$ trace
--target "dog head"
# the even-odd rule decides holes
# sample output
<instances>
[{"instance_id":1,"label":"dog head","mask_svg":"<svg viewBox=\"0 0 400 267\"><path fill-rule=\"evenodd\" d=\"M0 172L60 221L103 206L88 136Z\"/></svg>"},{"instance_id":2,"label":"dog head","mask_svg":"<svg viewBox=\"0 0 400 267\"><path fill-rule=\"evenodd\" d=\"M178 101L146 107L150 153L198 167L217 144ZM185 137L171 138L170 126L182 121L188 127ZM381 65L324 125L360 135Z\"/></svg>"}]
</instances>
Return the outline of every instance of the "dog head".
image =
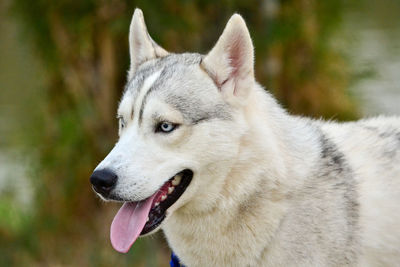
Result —
<instances>
[{"instance_id":1,"label":"dog head","mask_svg":"<svg viewBox=\"0 0 400 267\"><path fill-rule=\"evenodd\" d=\"M96 168L91 178L94 190L104 199L124 202L123 206L114 219L111 231L111 238L114 248L126 253L139 235L150 233L158 229L164 220L178 209L192 202L197 202L200 209L205 209L217 198L223 183L222 177L227 176L238 153L240 140L246 128L246 122L242 111L245 107L254 84L253 57L253 48L249 33L243 19L238 15L233 15L214 48L205 56L198 54L175 54L169 53L154 42L147 32L141 10L135 9L129 35L131 65L128 74L128 82L118 108L119 130L119 139L112 150Z\"/></svg>"}]
</instances>

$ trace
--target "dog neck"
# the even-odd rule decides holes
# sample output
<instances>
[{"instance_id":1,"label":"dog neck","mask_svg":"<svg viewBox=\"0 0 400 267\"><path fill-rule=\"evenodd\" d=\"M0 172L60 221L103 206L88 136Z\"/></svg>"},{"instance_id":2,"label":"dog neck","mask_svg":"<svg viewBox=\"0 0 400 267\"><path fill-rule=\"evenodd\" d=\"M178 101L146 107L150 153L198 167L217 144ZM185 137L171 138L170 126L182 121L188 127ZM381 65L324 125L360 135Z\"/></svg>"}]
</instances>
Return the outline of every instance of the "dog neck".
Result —
<instances>
[{"instance_id":1,"label":"dog neck","mask_svg":"<svg viewBox=\"0 0 400 267\"><path fill-rule=\"evenodd\" d=\"M287 199L294 187L299 186L308 174L295 171L300 164L306 165L318 155L318 149L309 144L302 139L314 139L314 133L307 121L302 122L286 114L273 99L260 88L256 88L252 101L253 105L246 110L245 114L248 125L248 131L242 137L237 159L232 165L230 170L221 181L220 190L211 197L212 202L204 200L208 205L198 209L198 203L190 203L175 211L165 223L163 228L171 246L186 265L222 265L232 262L255 265L271 242L287 209ZM309 160L297 156L304 155L304 150L309 151ZM298 176L296 180L299 184L293 184L293 179L286 179L294 175ZM225 255L219 255L221 245L224 249ZM255 237L253 239L241 238L243 235ZM252 241L247 244L241 240ZM231 257L239 257L233 261ZM208 262L200 262L206 258ZM260 221L266 222L260 225Z\"/></svg>"}]
</instances>

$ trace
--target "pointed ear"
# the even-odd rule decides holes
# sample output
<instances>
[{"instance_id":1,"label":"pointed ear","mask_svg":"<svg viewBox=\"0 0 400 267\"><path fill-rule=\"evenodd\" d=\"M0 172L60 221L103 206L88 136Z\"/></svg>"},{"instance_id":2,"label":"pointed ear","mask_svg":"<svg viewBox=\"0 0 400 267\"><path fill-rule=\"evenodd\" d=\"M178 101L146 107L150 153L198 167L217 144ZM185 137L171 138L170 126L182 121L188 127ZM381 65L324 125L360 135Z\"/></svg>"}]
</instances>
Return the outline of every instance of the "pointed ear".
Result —
<instances>
[{"instance_id":1,"label":"pointed ear","mask_svg":"<svg viewBox=\"0 0 400 267\"><path fill-rule=\"evenodd\" d=\"M225 96L231 98L235 96L239 97L238 101L246 98L250 90L254 84L254 54L252 41L249 32L243 19L240 15L234 14L228 22L222 34L213 49L205 57L202 62L202 65L212 78Z\"/></svg>"},{"instance_id":2,"label":"pointed ear","mask_svg":"<svg viewBox=\"0 0 400 267\"><path fill-rule=\"evenodd\" d=\"M166 56L168 52L155 43L152 39L148 33L145 23L143 13L140 9L136 8L134 12L132 20L130 26L129 39L129 43L130 57L131 63L129 72L128 77L130 79L140 64L146 61L157 57L161 57Z\"/></svg>"}]
</instances>

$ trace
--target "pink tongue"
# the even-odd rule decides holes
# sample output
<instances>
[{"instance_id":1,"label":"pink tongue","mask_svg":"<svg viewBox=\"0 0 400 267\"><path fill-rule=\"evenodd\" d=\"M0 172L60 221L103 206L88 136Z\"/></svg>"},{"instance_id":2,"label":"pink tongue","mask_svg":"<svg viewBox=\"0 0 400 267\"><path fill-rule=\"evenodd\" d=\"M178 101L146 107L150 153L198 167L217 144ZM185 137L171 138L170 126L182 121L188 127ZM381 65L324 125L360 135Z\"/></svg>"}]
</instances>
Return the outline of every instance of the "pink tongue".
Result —
<instances>
[{"instance_id":1,"label":"pink tongue","mask_svg":"<svg viewBox=\"0 0 400 267\"><path fill-rule=\"evenodd\" d=\"M116 215L111 225L110 236L111 241L113 248L119 252L124 253L128 252L130 248L136 240L144 227L154 199L157 194L155 194L145 201L135 202L125 202Z\"/></svg>"}]
</instances>

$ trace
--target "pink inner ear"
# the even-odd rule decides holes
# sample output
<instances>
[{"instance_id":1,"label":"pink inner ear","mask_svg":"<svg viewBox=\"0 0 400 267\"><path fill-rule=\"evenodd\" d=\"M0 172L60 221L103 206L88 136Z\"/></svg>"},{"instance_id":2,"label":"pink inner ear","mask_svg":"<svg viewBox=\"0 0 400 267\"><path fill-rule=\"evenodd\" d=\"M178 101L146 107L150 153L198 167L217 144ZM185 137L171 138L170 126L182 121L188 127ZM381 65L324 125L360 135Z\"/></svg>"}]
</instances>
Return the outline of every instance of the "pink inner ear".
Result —
<instances>
[{"instance_id":1,"label":"pink inner ear","mask_svg":"<svg viewBox=\"0 0 400 267\"><path fill-rule=\"evenodd\" d=\"M240 74L241 69L243 65L244 59L244 50L243 46L245 45L243 42L244 37L239 34L232 40L232 42L229 48L228 47L229 52L229 56L230 66L232 67L232 71L230 74L228 79L221 84L223 85L227 80L231 79L234 79L234 89L233 93L236 94L236 84Z\"/></svg>"},{"instance_id":2,"label":"pink inner ear","mask_svg":"<svg viewBox=\"0 0 400 267\"><path fill-rule=\"evenodd\" d=\"M240 69L243 64L243 45L244 45L242 41L243 39L239 36L237 36L232 42L232 43L229 50L229 56L230 64L233 70L230 76L232 77L234 76L238 76Z\"/></svg>"},{"instance_id":3,"label":"pink inner ear","mask_svg":"<svg viewBox=\"0 0 400 267\"><path fill-rule=\"evenodd\" d=\"M246 84L247 81L251 82L251 78L253 75L253 49L250 36L243 20L239 15L234 15L234 16L227 25L223 33L215 46L204 59L204 69L214 81L219 89L237 95L241 94L245 95L246 92L241 93L243 87L249 87ZM243 88L244 91L247 91L247 88Z\"/></svg>"}]
</instances>

